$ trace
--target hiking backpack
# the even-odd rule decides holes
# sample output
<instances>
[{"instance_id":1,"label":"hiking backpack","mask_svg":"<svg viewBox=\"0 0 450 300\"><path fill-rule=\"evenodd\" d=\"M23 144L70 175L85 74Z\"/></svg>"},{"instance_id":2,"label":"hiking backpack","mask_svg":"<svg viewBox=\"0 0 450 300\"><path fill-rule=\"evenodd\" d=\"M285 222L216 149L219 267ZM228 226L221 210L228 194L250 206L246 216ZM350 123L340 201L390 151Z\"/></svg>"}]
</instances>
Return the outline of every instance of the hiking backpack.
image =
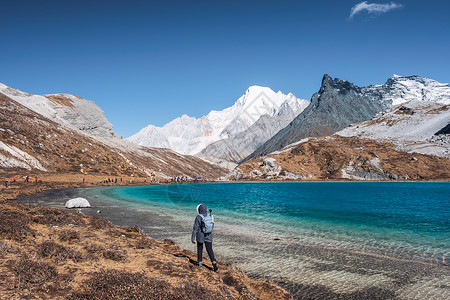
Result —
<instances>
[{"instance_id":1,"label":"hiking backpack","mask_svg":"<svg viewBox=\"0 0 450 300\"><path fill-rule=\"evenodd\" d=\"M202 220L201 228L202 232L206 234L208 233L212 233L214 226L214 218L212 214L210 213L208 213L206 217L201 214L198 214L201 216Z\"/></svg>"}]
</instances>

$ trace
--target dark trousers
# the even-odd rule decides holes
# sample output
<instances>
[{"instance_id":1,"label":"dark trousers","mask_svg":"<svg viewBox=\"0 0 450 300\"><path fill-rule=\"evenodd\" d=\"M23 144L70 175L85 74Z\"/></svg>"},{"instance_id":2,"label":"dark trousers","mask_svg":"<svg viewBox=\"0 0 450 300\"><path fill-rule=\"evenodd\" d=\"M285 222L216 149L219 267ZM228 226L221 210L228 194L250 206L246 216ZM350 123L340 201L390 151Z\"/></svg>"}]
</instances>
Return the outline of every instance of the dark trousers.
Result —
<instances>
[{"instance_id":1,"label":"dark trousers","mask_svg":"<svg viewBox=\"0 0 450 300\"><path fill-rule=\"evenodd\" d=\"M210 242L205 242L203 243L197 242L197 254L198 262L202 262L203 244L205 244L206 249L211 262L215 263L216 261L214 255L214 253L212 247L212 243Z\"/></svg>"}]
</instances>

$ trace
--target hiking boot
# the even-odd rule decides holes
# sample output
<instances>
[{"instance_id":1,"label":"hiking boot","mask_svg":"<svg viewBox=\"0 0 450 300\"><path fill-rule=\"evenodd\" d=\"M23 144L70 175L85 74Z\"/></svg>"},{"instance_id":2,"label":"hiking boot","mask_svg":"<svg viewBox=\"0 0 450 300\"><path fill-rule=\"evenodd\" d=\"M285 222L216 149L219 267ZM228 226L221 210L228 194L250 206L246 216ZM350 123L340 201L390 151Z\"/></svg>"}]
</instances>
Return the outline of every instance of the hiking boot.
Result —
<instances>
[{"instance_id":1,"label":"hiking boot","mask_svg":"<svg viewBox=\"0 0 450 300\"><path fill-rule=\"evenodd\" d=\"M201 261L196 264L201 267L202 266L202 262Z\"/></svg>"},{"instance_id":2,"label":"hiking boot","mask_svg":"<svg viewBox=\"0 0 450 300\"><path fill-rule=\"evenodd\" d=\"M217 272L218 268L217 264L215 263L214 262L213 267L214 272Z\"/></svg>"}]
</instances>

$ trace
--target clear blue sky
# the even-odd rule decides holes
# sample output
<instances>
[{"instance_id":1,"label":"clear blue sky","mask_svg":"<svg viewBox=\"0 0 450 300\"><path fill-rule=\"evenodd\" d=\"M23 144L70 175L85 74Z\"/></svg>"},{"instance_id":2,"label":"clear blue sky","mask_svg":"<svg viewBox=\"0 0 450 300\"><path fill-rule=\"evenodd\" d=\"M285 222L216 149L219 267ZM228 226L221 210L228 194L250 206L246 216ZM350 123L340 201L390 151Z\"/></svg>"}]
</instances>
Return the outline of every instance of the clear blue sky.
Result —
<instances>
[{"instance_id":1,"label":"clear blue sky","mask_svg":"<svg viewBox=\"0 0 450 300\"><path fill-rule=\"evenodd\" d=\"M358 11L350 18L351 9L361 1L333 0L311 1L142 1L72 1L0 0L0 39L0 82L30 93L70 93L95 101L104 111L118 133L127 137L149 124L161 126L184 113L196 117L230 106L251 85L261 85L309 99L318 89L324 73L354 82L358 85L380 84L393 74L425 76L443 82L450 82L450 1L420 1L394 0L395 7L380 11L364 9ZM391 1L376 1L366 3L392 4Z\"/></svg>"}]
</instances>

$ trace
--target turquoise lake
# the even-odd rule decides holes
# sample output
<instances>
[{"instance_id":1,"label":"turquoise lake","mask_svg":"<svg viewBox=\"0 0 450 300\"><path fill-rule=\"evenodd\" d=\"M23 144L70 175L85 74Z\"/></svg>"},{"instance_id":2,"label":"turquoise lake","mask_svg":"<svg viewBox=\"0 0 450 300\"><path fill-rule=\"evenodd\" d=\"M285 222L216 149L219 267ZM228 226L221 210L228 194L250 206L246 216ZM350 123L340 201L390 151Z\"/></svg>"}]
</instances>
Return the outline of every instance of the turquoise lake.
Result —
<instances>
[{"instance_id":1,"label":"turquoise lake","mask_svg":"<svg viewBox=\"0 0 450 300\"><path fill-rule=\"evenodd\" d=\"M194 250L190 242L190 234L196 213L195 208L200 203L204 203L213 210L215 220L214 243L217 258L233 262L254 278L275 280L299 299L313 295L322 295L326 298L355 298L450 299L450 183L414 182L290 182L286 183L223 183L91 188L55 191L40 196L40 202L59 207L63 204L65 198L76 196L86 197L93 205L93 209L82 211L92 215L99 208L104 216L119 225L139 225L149 235L158 239L171 238L184 248Z\"/></svg>"}]
</instances>

